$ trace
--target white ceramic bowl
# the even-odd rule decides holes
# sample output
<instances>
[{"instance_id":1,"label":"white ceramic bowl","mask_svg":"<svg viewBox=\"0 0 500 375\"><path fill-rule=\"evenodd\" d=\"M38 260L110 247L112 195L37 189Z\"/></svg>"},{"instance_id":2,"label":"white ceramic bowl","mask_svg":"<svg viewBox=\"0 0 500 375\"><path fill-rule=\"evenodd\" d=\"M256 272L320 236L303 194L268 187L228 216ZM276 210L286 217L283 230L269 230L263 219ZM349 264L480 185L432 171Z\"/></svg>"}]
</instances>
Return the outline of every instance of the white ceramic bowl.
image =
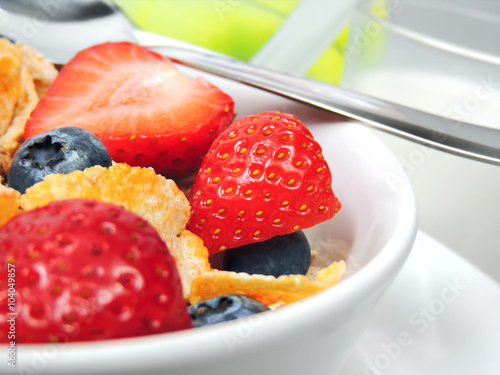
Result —
<instances>
[{"instance_id":1,"label":"white ceramic bowl","mask_svg":"<svg viewBox=\"0 0 500 375\"><path fill-rule=\"evenodd\" d=\"M306 231L310 240L337 238L350 245L350 253L334 255L347 261L348 271L340 283L331 288L292 305L244 319L186 331L138 338L54 345L17 345L17 369L7 368L5 358L0 365L0 373L15 373L21 369L26 373L58 375L79 374L147 374L190 375L301 374L334 374L345 356L365 327L375 304L402 266L412 246L417 228L417 214L413 190L397 161L384 145L367 129L355 123L340 122L330 115L252 88L213 77L206 77L233 96L239 116L267 110L278 110L298 115L309 128L323 147L324 154L333 172L333 188L344 207L334 218Z\"/></svg>"}]
</instances>

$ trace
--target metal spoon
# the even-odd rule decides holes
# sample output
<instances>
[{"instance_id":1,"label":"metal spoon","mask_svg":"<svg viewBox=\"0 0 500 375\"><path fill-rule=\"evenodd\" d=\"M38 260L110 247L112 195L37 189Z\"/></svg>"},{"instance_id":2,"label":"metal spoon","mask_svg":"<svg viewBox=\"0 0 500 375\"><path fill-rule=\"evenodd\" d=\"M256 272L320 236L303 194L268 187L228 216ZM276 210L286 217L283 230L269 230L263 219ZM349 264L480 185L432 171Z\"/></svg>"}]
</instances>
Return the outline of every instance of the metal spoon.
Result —
<instances>
[{"instance_id":1,"label":"metal spoon","mask_svg":"<svg viewBox=\"0 0 500 375\"><path fill-rule=\"evenodd\" d=\"M162 44L144 46L169 57L182 64L249 85L357 120L376 129L449 153L491 164L500 165L500 131L435 115L316 81L271 71L186 43L161 36ZM95 0L56 0L46 1L24 0L1 0L0 5L0 35L31 45L54 63L64 64L78 51L91 45L108 41L127 41L137 42L147 33L136 28L113 3Z\"/></svg>"}]
</instances>

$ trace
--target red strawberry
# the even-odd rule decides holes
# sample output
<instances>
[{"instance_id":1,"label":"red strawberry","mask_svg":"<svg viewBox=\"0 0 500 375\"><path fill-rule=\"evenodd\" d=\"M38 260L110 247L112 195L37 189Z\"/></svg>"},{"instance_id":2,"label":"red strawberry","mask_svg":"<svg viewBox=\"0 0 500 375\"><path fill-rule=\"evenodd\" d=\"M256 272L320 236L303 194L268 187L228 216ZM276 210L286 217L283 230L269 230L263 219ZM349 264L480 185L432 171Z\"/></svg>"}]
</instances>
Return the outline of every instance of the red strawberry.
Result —
<instances>
[{"instance_id":1,"label":"red strawberry","mask_svg":"<svg viewBox=\"0 0 500 375\"><path fill-rule=\"evenodd\" d=\"M75 199L54 202L40 208L19 214L0 228L0 264L15 274L10 281L5 277L0 278L0 343L8 340L9 320L15 313L15 338L18 343L85 341L153 334L191 328L191 323L182 294L181 284L175 262L156 230L147 222L138 216L118 206L96 201ZM16 288L15 298L9 299L9 287Z\"/></svg>"},{"instance_id":2,"label":"red strawberry","mask_svg":"<svg viewBox=\"0 0 500 375\"><path fill-rule=\"evenodd\" d=\"M192 214L188 229L201 237L211 254L250 243L262 241L277 235L287 234L316 224L332 217L341 207L331 188L332 177L328 166L322 155L322 148L313 138L309 130L292 115L270 112L266 112L253 116L247 116L232 124L215 140L210 151L205 157L193 185L190 195Z\"/></svg>"},{"instance_id":3,"label":"red strawberry","mask_svg":"<svg viewBox=\"0 0 500 375\"><path fill-rule=\"evenodd\" d=\"M131 43L104 43L81 51L65 66L45 96L34 110L25 128L25 138L56 128L67 126L81 127L95 134L107 147L114 161L127 163L134 166L152 167L159 173L170 176L184 176L197 170L203 157L216 137L234 119L234 103L231 97L203 79L196 79L178 71L169 59Z\"/></svg>"}]
</instances>

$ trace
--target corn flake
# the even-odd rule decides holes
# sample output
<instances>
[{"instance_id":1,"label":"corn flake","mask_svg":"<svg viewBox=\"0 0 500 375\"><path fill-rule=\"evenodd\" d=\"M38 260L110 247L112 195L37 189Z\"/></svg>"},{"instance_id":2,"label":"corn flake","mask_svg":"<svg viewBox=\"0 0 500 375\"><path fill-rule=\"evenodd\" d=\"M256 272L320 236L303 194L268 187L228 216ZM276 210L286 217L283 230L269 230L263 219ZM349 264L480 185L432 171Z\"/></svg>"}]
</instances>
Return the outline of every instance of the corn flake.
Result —
<instances>
[{"instance_id":1,"label":"corn flake","mask_svg":"<svg viewBox=\"0 0 500 375\"><path fill-rule=\"evenodd\" d=\"M174 242L172 254L176 261L177 266L181 275L181 278L184 294L186 298L189 296L192 282L195 279L201 274L211 271L210 264L208 258L209 257L208 250L204 245L202 240L196 235L185 229L181 234Z\"/></svg>"},{"instance_id":2,"label":"corn flake","mask_svg":"<svg viewBox=\"0 0 500 375\"><path fill-rule=\"evenodd\" d=\"M23 140L25 125L31 113L38 103L39 101L35 86L28 70L23 68L20 75L21 81L20 92L16 107L14 111L13 117L11 122L4 134L0 136L0 146L12 155L19 147Z\"/></svg>"},{"instance_id":3,"label":"corn flake","mask_svg":"<svg viewBox=\"0 0 500 375\"><path fill-rule=\"evenodd\" d=\"M17 190L0 185L0 227L4 224L11 218L17 214L19 209L19 200L20 194Z\"/></svg>"},{"instance_id":4,"label":"corn flake","mask_svg":"<svg viewBox=\"0 0 500 375\"><path fill-rule=\"evenodd\" d=\"M214 270L210 272L202 274L193 280L191 287L190 302L193 304L214 297L222 295L235 293L248 295L256 299L269 306L279 306L297 301L334 285L338 282L345 271L345 263L342 261L332 263L327 267L319 270L314 268L306 275L285 275L278 277L263 275L252 275L245 273L240 273L229 271L222 271Z\"/></svg>"},{"instance_id":5,"label":"corn flake","mask_svg":"<svg viewBox=\"0 0 500 375\"><path fill-rule=\"evenodd\" d=\"M14 46L6 39L0 39L0 135L4 134L11 122L13 117L15 108L21 91L21 79L20 75L21 69L21 61Z\"/></svg>"},{"instance_id":6,"label":"corn flake","mask_svg":"<svg viewBox=\"0 0 500 375\"><path fill-rule=\"evenodd\" d=\"M1 146L0 147L0 184L4 184L8 176L12 162L12 155L6 150Z\"/></svg>"},{"instance_id":7,"label":"corn flake","mask_svg":"<svg viewBox=\"0 0 500 375\"><path fill-rule=\"evenodd\" d=\"M32 79L37 95L39 99L43 98L50 86L59 73L52 63L44 59L40 53L30 46L20 43L16 43L15 47L22 61L23 67L27 69Z\"/></svg>"}]
</instances>

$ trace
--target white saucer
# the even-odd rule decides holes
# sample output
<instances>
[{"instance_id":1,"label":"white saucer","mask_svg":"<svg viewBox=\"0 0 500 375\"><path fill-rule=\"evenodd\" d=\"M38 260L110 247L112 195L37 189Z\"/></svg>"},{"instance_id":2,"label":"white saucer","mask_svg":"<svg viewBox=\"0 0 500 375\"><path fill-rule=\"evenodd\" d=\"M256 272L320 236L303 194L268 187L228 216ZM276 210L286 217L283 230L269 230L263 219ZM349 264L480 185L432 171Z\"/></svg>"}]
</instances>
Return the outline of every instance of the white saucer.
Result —
<instances>
[{"instance_id":1,"label":"white saucer","mask_svg":"<svg viewBox=\"0 0 500 375\"><path fill-rule=\"evenodd\" d=\"M483 375L500 374L500 285L453 252L424 233L420 231L411 254L401 272L379 302L367 328L354 350L345 362L339 375L470 375L474 374Z\"/></svg>"}]
</instances>

